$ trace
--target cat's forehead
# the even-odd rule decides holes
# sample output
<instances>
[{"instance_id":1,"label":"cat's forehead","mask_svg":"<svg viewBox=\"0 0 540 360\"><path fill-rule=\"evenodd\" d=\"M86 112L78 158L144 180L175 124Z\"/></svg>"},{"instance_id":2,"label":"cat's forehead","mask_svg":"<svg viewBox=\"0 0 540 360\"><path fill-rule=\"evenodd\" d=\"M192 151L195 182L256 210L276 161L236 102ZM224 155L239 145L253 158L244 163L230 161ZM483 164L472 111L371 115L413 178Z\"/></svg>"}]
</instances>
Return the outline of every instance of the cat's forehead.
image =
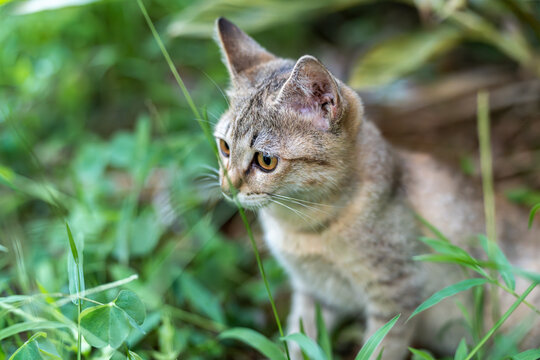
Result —
<instances>
[{"instance_id":1,"label":"cat's forehead","mask_svg":"<svg viewBox=\"0 0 540 360\"><path fill-rule=\"evenodd\" d=\"M279 123L279 118L278 110L273 102L273 96L265 91L261 91L251 95L251 96L238 99L233 106L230 126L232 131L231 135L235 138L239 138L247 135L252 132L257 132L266 131L277 127Z\"/></svg>"}]
</instances>

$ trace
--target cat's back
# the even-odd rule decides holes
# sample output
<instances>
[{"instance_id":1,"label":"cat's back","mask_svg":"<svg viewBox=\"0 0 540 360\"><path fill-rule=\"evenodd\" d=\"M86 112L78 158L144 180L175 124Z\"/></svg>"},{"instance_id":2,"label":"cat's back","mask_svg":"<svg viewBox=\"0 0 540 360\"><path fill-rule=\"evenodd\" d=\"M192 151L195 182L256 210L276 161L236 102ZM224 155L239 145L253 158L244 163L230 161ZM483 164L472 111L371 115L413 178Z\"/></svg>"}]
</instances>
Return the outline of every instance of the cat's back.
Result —
<instances>
[{"instance_id":1,"label":"cat's back","mask_svg":"<svg viewBox=\"0 0 540 360\"><path fill-rule=\"evenodd\" d=\"M433 225L454 242L463 245L472 236L484 232L484 218L481 188L476 184L468 179L457 170L438 161L428 154L400 150L398 154L402 161L403 173L402 177L407 198L414 211Z\"/></svg>"},{"instance_id":2,"label":"cat's back","mask_svg":"<svg viewBox=\"0 0 540 360\"><path fill-rule=\"evenodd\" d=\"M407 199L415 212L424 218L438 229L453 242L461 246L478 248L478 242L474 241L478 234L486 234L483 197L481 184L465 176L460 171L439 161L427 154L404 151L399 151L398 155L401 159L403 171L403 183L406 193ZM502 194L495 194L496 218L496 229L498 242L508 257L518 260L524 257L527 248L531 247L536 248L535 244L540 228L539 221L536 221L532 229L527 228L528 215L526 210L506 200Z\"/></svg>"}]
</instances>

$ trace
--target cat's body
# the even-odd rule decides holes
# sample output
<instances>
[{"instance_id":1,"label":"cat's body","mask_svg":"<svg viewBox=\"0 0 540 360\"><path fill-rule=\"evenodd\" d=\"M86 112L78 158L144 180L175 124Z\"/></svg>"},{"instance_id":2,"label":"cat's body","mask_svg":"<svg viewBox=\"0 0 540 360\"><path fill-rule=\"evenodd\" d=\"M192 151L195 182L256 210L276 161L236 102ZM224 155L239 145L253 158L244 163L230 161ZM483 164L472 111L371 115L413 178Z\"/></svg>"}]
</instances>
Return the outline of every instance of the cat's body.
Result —
<instances>
[{"instance_id":1,"label":"cat's body","mask_svg":"<svg viewBox=\"0 0 540 360\"><path fill-rule=\"evenodd\" d=\"M358 315L366 320L366 338L397 314L402 313L402 319L384 340L384 359L398 360L405 358L413 340L440 352L448 352L455 348L464 333L463 329L452 328L442 340L436 336L447 322L460 316L454 302L445 301L409 322L403 322L419 304L435 291L462 279L462 273L455 267L414 261L412 257L429 251L417 240L424 230L414 215L419 213L460 246L468 245L472 236L484 231L482 203L477 191L458 176L425 155L397 151L387 144L373 124L364 118L362 104L357 94L331 75L315 58L305 56L296 62L275 57L226 20L219 19L217 29L233 85L229 93L231 105L216 127L215 134L218 139L230 184L221 170L222 190L228 193L232 184L238 191L238 199L244 206L257 209L267 245L289 274L294 292L289 322L290 331L296 331L301 317L309 335L315 336L314 301L321 302L326 320L330 324L341 315ZM513 300L502 299L505 305Z\"/></svg>"}]
</instances>

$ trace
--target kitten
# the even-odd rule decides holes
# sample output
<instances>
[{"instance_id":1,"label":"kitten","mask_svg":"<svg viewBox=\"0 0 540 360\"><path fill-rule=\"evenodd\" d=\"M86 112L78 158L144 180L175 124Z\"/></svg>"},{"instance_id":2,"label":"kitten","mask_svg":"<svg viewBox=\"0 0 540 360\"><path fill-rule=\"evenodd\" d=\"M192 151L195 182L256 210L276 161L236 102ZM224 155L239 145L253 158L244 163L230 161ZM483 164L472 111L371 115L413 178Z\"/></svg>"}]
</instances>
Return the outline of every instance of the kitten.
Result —
<instances>
[{"instance_id":1,"label":"kitten","mask_svg":"<svg viewBox=\"0 0 540 360\"><path fill-rule=\"evenodd\" d=\"M267 245L289 274L293 289L292 308L288 320L289 332L297 332L302 317L307 334L315 338L314 302L320 302L328 326L344 315L356 315L366 320L365 340L397 314L402 314L401 319L383 341L384 359L406 359L410 343L447 354L452 353L466 332L463 327L453 326L439 339L438 334L445 324L462 316L453 301L444 301L405 324L405 320L422 301L442 287L462 280L460 269L452 266L413 261L412 256L428 252L417 239L424 231L414 215L419 213L460 246L466 246L470 238L484 230L482 201L474 187L426 155L398 151L385 142L377 128L365 118L362 103L358 95L334 76L313 56L303 56L297 62L274 56L225 18L219 18L216 25L218 38L232 82L228 95L231 105L215 127L215 135L231 184L220 169L220 182L224 195L231 196L230 184L238 190L237 196L244 208L257 209ZM525 239L526 217L521 218L520 230L507 219L513 210L504 215L507 223L499 232L503 241L502 245L513 264L531 268L540 253L531 241ZM528 346L539 346L540 331L536 328L529 338ZM501 293L503 306L508 306L516 299ZM528 297L540 306L539 291ZM517 291L522 290L525 284L519 283Z\"/></svg>"}]
</instances>

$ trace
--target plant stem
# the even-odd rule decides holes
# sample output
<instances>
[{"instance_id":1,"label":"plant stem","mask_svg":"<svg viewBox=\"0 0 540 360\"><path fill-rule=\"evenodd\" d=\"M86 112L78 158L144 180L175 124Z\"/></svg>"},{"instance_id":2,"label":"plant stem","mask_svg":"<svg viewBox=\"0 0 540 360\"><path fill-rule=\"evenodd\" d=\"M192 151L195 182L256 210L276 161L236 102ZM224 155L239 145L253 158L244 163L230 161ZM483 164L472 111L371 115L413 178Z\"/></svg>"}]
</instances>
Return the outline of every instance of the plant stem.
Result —
<instances>
[{"instance_id":1,"label":"plant stem","mask_svg":"<svg viewBox=\"0 0 540 360\"><path fill-rule=\"evenodd\" d=\"M263 280L274 315L280 336L284 338L284 333L282 327L264 269L251 228L248 222L243 208L237 198L236 194L236 190L232 184L225 167L223 165L214 140L210 130L207 124L203 119L192 98L173 63L171 58L152 22L142 1L143 0L136 0L150 29L154 38L158 45L176 81L180 87L184 96L203 131L206 137L213 149L219 163L221 167L224 171L224 175L228 182L229 186L232 191L232 196L234 201L238 208L238 210L247 232L256 258L257 264ZM287 358L290 360L289 350L286 341L283 342Z\"/></svg>"},{"instance_id":2,"label":"plant stem","mask_svg":"<svg viewBox=\"0 0 540 360\"><path fill-rule=\"evenodd\" d=\"M484 203L485 219L486 233L488 240L488 256L491 260L494 256L495 246L497 242L495 210L495 200L493 182L492 159L490 135L489 100L489 96L487 92L482 91L477 94L477 117L478 135L479 141L482 184ZM492 316L494 320L500 316L500 310L499 297L496 288L492 286L490 292L492 303ZM496 270L490 272L492 277L496 277Z\"/></svg>"},{"instance_id":3,"label":"plant stem","mask_svg":"<svg viewBox=\"0 0 540 360\"><path fill-rule=\"evenodd\" d=\"M77 340L77 360L81 360L81 319L82 305L82 301L80 296L81 290L81 283L79 263L78 260L76 264L77 268L77 282L78 298L78 302L77 306L78 310L77 329L78 333Z\"/></svg>"},{"instance_id":4,"label":"plant stem","mask_svg":"<svg viewBox=\"0 0 540 360\"><path fill-rule=\"evenodd\" d=\"M478 113L478 133L480 150L482 182L484 199L484 206L486 226L486 232L488 239L494 242L497 242L495 219L495 202L493 186L492 157L491 151L490 132L489 105L489 100L488 93L482 91L478 93L477 101ZM493 248L491 245L488 249L493 253ZM488 254L491 256L494 254Z\"/></svg>"},{"instance_id":5,"label":"plant stem","mask_svg":"<svg viewBox=\"0 0 540 360\"><path fill-rule=\"evenodd\" d=\"M240 206L238 206L240 215L248 233L249 238L255 255L258 266L271 304L272 309L276 322L281 337L285 337L280 320L267 279L258 250L257 246L255 241L250 227L244 212L243 208ZM290 357L287 342L283 341L287 357L288 360ZM237 202L236 197L235 200Z\"/></svg>"},{"instance_id":6,"label":"plant stem","mask_svg":"<svg viewBox=\"0 0 540 360\"><path fill-rule=\"evenodd\" d=\"M505 313L487 333L471 352L469 354L464 360L470 360L486 342L498 329L507 319L513 312L524 300L529 294L538 284L538 282L533 282L527 289L512 305Z\"/></svg>"},{"instance_id":7,"label":"plant stem","mask_svg":"<svg viewBox=\"0 0 540 360\"><path fill-rule=\"evenodd\" d=\"M517 298L519 298L519 295L513 290L509 288L495 279L491 279L495 285L499 286L501 289L507 292ZM540 315L540 309L539 309L535 306L529 302L523 299L523 303L529 307L532 310L539 315Z\"/></svg>"}]
</instances>

